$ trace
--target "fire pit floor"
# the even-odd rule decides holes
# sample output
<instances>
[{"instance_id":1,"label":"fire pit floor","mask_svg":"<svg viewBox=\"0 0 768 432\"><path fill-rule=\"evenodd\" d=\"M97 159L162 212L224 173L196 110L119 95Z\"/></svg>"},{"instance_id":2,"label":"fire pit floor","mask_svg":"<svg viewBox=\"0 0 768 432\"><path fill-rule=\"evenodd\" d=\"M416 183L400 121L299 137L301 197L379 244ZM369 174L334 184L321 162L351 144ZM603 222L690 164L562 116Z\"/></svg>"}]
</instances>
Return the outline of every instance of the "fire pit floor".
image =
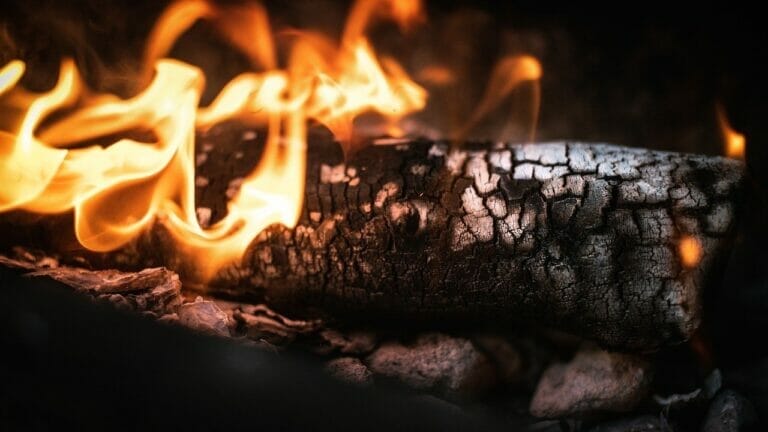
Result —
<instances>
[{"instance_id":1,"label":"fire pit floor","mask_svg":"<svg viewBox=\"0 0 768 432\"><path fill-rule=\"evenodd\" d=\"M396 391L416 405L435 406L488 428L516 426L522 430L551 430L640 431L685 430L700 423L710 430L741 430L755 421L754 409L742 395L722 387L720 371L715 370L703 376L688 350L676 348L671 355L683 364L684 373L670 383L668 370L656 374L657 368L670 368L669 353L642 355L606 351L572 336L548 331L499 331L430 329L403 331L370 327L334 327L335 322L290 319L261 304L242 303L201 296L194 292L183 292L177 274L163 268L151 268L135 273L112 270L90 270L60 265L57 260L16 248L14 258L0 256L0 264L27 274L28 280L52 279L107 306L100 307L115 314L115 319L130 319L115 310L128 310L164 327L184 327L195 333L211 336L278 359L300 355L323 367L316 373L327 375L356 389L379 392ZM689 385L686 392L658 393L682 385ZM227 349L222 349L217 355L227 356Z\"/></svg>"}]
</instances>

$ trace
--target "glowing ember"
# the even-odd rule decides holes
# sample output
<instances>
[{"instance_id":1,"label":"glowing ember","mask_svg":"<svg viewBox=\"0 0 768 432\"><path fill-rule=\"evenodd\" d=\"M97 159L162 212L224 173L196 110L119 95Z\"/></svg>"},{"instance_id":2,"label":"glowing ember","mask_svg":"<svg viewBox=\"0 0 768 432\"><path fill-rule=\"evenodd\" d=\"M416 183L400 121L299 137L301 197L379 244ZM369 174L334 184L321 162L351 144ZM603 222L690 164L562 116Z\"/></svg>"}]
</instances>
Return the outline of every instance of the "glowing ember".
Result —
<instances>
[{"instance_id":1,"label":"glowing ember","mask_svg":"<svg viewBox=\"0 0 768 432\"><path fill-rule=\"evenodd\" d=\"M174 2L161 16L149 36L137 94L128 100L84 89L73 61L63 60L57 85L47 93L33 94L16 86L24 71L24 63L14 60L0 71L0 183L0 211L18 209L46 214L74 211L76 237L83 246L94 251L110 251L124 245L160 218L177 241L181 255L198 266L202 275L211 276L219 267L239 258L257 234L276 222L292 228L300 215L305 178L307 120L317 121L331 130L347 151L360 143L353 128L353 120L362 113L378 113L385 121L384 129L391 136L401 136L400 120L425 106L427 94L394 59L377 57L364 32L375 19L392 19L405 31L424 19L421 2L404 0L360 0L353 6L340 42L312 32L286 31L291 43L285 67L279 69L267 11L259 4L217 6L204 0ZM205 229L198 222L194 200L195 132L232 119L268 129L263 157L242 184L238 193L228 202L226 218ZM182 62L165 58L177 39L198 20L208 21L223 38L246 55L257 72L244 73L231 80L208 107L198 107L206 79L200 69ZM494 73L488 95L478 111L479 119L520 82L539 79L541 66L531 57L514 58L504 60ZM104 147L83 143L133 130L151 131L153 138L147 142L124 138ZM55 120L47 117L57 111Z\"/></svg>"},{"instance_id":2,"label":"glowing ember","mask_svg":"<svg viewBox=\"0 0 768 432\"><path fill-rule=\"evenodd\" d=\"M428 84L439 86L446 86L455 83L456 78L448 67L437 65L432 65L424 68L419 71L418 76L419 80Z\"/></svg>"},{"instance_id":3,"label":"glowing ember","mask_svg":"<svg viewBox=\"0 0 768 432\"><path fill-rule=\"evenodd\" d=\"M702 246L697 238L690 236L684 236L679 243L679 252L682 263L685 267L690 268L697 266L701 258L702 250Z\"/></svg>"},{"instance_id":4,"label":"glowing ember","mask_svg":"<svg viewBox=\"0 0 768 432\"><path fill-rule=\"evenodd\" d=\"M743 160L745 155L746 147L746 140L743 134L737 132L731 127L724 110L721 106L717 106L717 113L718 123L723 137L724 143L725 155L730 158Z\"/></svg>"}]
</instances>

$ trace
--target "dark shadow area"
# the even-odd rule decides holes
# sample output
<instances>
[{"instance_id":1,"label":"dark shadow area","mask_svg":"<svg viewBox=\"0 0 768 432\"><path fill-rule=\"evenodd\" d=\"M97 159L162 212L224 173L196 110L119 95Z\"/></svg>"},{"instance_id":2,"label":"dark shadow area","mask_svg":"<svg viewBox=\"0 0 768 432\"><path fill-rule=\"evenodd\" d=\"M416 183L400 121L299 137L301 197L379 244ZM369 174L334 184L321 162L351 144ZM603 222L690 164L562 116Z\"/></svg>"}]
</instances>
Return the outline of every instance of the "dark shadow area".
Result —
<instances>
[{"instance_id":1,"label":"dark shadow area","mask_svg":"<svg viewBox=\"0 0 768 432\"><path fill-rule=\"evenodd\" d=\"M54 283L20 277L6 269L0 272L0 343L3 353L0 362L0 429L7 430L222 430L249 426L263 430L473 430L494 428L490 420L471 416L437 400L401 393L373 391L345 386L322 374L318 366L288 353L278 354L224 340L203 336L118 311L109 306L97 304Z\"/></svg>"}]
</instances>

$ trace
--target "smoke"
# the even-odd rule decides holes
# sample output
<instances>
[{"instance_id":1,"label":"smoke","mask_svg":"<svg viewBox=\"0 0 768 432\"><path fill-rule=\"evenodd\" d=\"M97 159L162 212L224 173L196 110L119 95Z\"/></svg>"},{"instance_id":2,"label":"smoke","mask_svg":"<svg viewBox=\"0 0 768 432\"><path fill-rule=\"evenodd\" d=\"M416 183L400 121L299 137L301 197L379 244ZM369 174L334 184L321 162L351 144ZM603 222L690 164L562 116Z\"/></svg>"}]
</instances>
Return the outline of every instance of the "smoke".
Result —
<instances>
[{"instance_id":1,"label":"smoke","mask_svg":"<svg viewBox=\"0 0 768 432\"><path fill-rule=\"evenodd\" d=\"M31 0L23 2L16 2L8 7L0 19L0 47L3 59L18 58L26 62L28 68L21 84L33 91L47 90L55 83L61 59L65 57L73 58L87 83L94 89L108 91L127 97L138 70L143 39L151 27L152 17L162 9L164 2L138 2L130 8L126 2L108 2L92 0L61 2L46 0Z\"/></svg>"},{"instance_id":2,"label":"smoke","mask_svg":"<svg viewBox=\"0 0 768 432\"><path fill-rule=\"evenodd\" d=\"M394 25L378 24L371 35L376 47L381 53L398 58L414 77L427 67L446 66L454 75L451 86L424 82L431 94L426 111L410 120L412 129L434 136L444 136L457 128L478 105L496 60L512 54L529 54L539 59L543 66L541 112L536 139L584 139L674 150L719 153L721 145L714 114L723 70L729 70L723 59L736 58L722 54L737 47L738 32L730 35L710 25L657 22L652 26L637 18L605 19L587 14L542 14L507 6L472 5L467 1L455 1L427 2L429 21L405 35ZM61 56L73 56L90 87L127 96L134 90L145 39L167 1L91 0L60 1L32 0L7 4L0 19L0 59L21 58L28 66L22 85L33 90L46 90L54 84ZM251 65L205 24L201 22L179 41L171 54L201 67L208 76L204 103L219 91L222 84ZM312 28L338 37L350 3L327 0L266 1L274 31L293 28ZM494 139L500 123L511 121L512 134L519 140L526 139L530 116L525 110L526 95L513 95L498 110L473 132L472 137ZM729 111L740 107L729 103Z\"/></svg>"}]
</instances>

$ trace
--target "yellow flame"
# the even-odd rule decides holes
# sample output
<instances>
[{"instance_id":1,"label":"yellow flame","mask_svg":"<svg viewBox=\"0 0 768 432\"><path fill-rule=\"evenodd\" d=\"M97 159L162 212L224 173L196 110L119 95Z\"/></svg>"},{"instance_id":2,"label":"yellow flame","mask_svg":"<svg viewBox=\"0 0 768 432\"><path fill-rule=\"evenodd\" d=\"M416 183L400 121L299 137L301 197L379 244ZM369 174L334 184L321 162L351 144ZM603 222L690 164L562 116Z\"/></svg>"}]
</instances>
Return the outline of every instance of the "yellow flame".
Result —
<instances>
[{"instance_id":1,"label":"yellow flame","mask_svg":"<svg viewBox=\"0 0 768 432\"><path fill-rule=\"evenodd\" d=\"M700 241L696 238L692 236L684 236L679 243L679 252L682 263L685 267L690 268L696 267L701 259L702 251L702 247Z\"/></svg>"},{"instance_id":2,"label":"yellow flame","mask_svg":"<svg viewBox=\"0 0 768 432\"><path fill-rule=\"evenodd\" d=\"M394 133L401 118L425 106L426 94L393 59L378 59L363 33L373 16L394 18L403 26L421 16L420 2L360 0L354 7L340 45L319 34L295 32L287 67L278 69L267 14L261 5L219 6L204 0L179 0L168 7L149 36L141 82L143 88L136 96L124 100L108 94L93 94L83 88L72 60L63 61L58 82L51 91L36 95L16 87L25 65L17 59L0 70L0 106L4 115L0 123L0 211L19 209L42 213L74 212L76 237L89 250L106 251L121 247L161 217L178 243L179 250L207 276L241 256L255 235L276 222L292 228L297 222L303 202L306 156L306 123L309 118L328 126L344 144L351 141L353 119L361 113L375 112L387 119ZM203 229L196 219L194 195L195 132L232 118L268 128L265 150L257 166L245 179L238 193L228 202L228 214L213 226ZM182 62L165 58L178 38L198 20L209 20L219 33L265 71L240 74L227 84L208 107L198 107L205 80L201 70ZM82 146L89 141L138 129L152 131L153 139L146 142L123 138L107 146ZM53 111L62 114L44 124Z\"/></svg>"},{"instance_id":3,"label":"yellow flame","mask_svg":"<svg viewBox=\"0 0 768 432\"><path fill-rule=\"evenodd\" d=\"M383 119L386 132L392 136L402 136L401 119L425 107L427 95L395 59L377 56L364 33L376 20L391 19L406 31L423 20L424 12L420 0L359 0L354 4L339 42L312 31L284 31L289 49L280 68L266 8L257 3L219 5L207 0L177 0L162 13L148 38L135 96L125 99L106 93L94 93L83 86L74 62L64 59L57 82L49 92L31 93L17 86L24 72L25 64L15 59L0 70L0 208L0 212L17 209L46 214L73 211L76 237L84 247L96 251L109 251L123 246L160 219L174 238L183 258L196 265L201 276L210 277L222 266L240 258L255 236L272 224L294 227L302 209L305 179L308 120L318 122L330 129L348 152L356 145L354 121L362 113L376 113ZM262 158L242 183L240 190L227 204L227 215L213 226L201 228L196 215L194 182L195 134L227 120L236 120L268 130ZM201 69L167 57L178 38L200 20L212 25L218 35L249 58L254 70L233 78L207 107L198 106L206 81ZM516 87L525 82L534 82L533 124L538 110L538 81L542 70L535 58L524 56L503 59L493 73L485 97L464 130L468 130L492 110ZM142 140L123 138L104 146L87 143L137 130L150 132L152 137ZM425 71L423 76L444 86L454 81L453 71L438 68Z\"/></svg>"},{"instance_id":4,"label":"yellow flame","mask_svg":"<svg viewBox=\"0 0 768 432\"><path fill-rule=\"evenodd\" d=\"M745 156L746 146L746 140L744 135L736 131L731 127L724 109L719 104L717 107L717 116L719 127L721 131L724 142L724 151L726 156L730 158L743 160Z\"/></svg>"},{"instance_id":5,"label":"yellow flame","mask_svg":"<svg viewBox=\"0 0 768 432\"><path fill-rule=\"evenodd\" d=\"M25 67L24 63L18 60L15 60L8 63L0 72L0 95L4 94L10 88L14 87L23 74Z\"/></svg>"}]
</instances>

